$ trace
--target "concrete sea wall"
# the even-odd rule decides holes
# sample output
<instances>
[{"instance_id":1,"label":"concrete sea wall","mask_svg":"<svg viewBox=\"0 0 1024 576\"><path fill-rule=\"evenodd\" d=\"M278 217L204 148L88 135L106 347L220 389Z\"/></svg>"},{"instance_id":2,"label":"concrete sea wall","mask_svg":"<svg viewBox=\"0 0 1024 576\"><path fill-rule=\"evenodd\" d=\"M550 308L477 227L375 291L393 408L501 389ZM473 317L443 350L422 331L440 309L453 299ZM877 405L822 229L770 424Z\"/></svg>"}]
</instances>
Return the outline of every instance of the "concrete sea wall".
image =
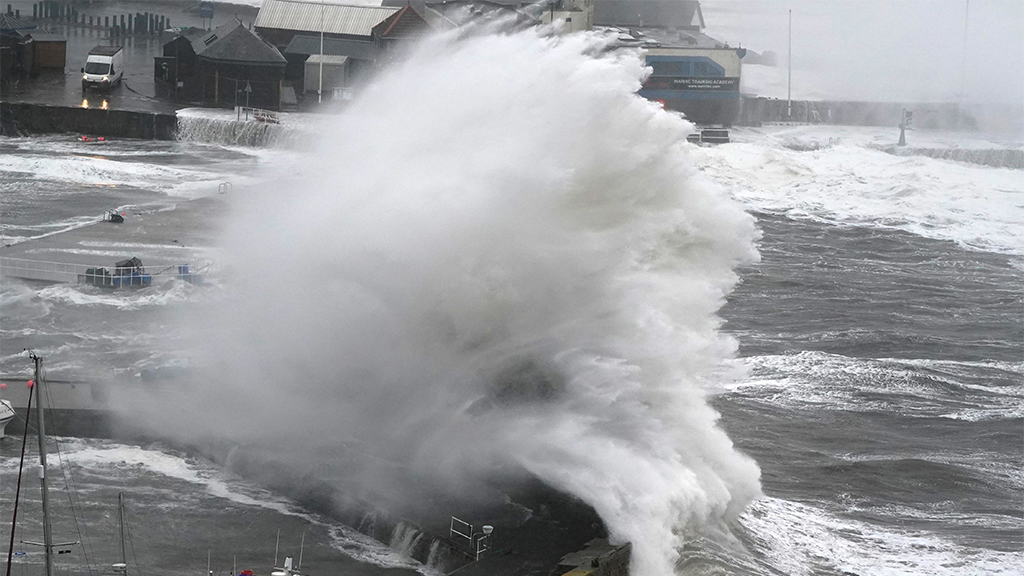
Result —
<instances>
[{"instance_id":1,"label":"concrete sea wall","mask_svg":"<svg viewBox=\"0 0 1024 576\"><path fill-rule=\"evenodd\" d=\"M174 113L164 113L57 106L42 104L1 102L0 107L0 134L12 136L46 133L79 133L83 135L164 140L175 140L177 129L177 119Z\"/></svg>"}]
</instances>

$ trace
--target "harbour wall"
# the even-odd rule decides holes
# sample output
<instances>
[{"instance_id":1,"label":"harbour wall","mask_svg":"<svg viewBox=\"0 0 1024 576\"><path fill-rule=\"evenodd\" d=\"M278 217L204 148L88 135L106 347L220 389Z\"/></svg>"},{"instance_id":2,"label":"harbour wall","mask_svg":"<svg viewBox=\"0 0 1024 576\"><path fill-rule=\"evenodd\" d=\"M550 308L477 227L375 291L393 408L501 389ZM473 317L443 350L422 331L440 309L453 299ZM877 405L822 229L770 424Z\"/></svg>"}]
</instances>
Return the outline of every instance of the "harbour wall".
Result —
<instances>
[{"instance_id":1,"label":"harbour wall","mask_svg":"<svg viewBox=\"0 0 1024 576\"><path fill-rule=\"evenodd\" d=\"M165 140L175 140L177 132L177 116L172 113L167 113L57 106L44 104L0 102L0 134L11 136L20 136L45 133L77 133L94 136Z\"/></svg>"},{"instance_id":2,"label":"harbour wall","mask_svg":"<svg viewBox=\"0 0 1024 576\"><path fill-rule=\"evenodd\" d=\"M913 127L920 129L949 130L979 130L1017 134L1024 130L1024 109L1020 105L1000 104L971 104L912 102L876 102L828 100L820 101L795 100L790 103L786 100L760 97L743 97L735 124L742 126L760 126L766 123L792 122L863 126L899 126L904 110L913 112Z\"/></svg>"}]
</instances>

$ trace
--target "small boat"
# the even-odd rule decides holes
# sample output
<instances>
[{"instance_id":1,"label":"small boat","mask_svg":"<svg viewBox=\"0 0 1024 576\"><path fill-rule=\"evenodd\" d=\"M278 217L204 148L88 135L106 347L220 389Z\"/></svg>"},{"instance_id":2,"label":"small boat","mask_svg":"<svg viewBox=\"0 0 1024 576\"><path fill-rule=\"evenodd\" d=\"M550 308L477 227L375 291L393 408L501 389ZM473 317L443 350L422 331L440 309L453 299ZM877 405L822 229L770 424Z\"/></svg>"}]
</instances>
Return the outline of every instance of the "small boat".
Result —
<instances>
[{"instance_id":1,"label":"small boat","mask_svg":"<svg viewBox=\"0 0 1024 576\"><path fill-rule=\"evenodd\" d=\"M0 400L0 438L4 438L6 425L15 417L15 412L9 400Z\"/></svg>"},{"instance_id":2,"label":"small boat","mask_svg":"<svg viewBox=\"0 0 1024 576\"><path fill-rule=\"evenodd\" d=\"M87 268L85 274L78 274L78 282L107 288L140 287L150 286L152 282L152 276L146 273L141 260L137 257L120 261L115 264L113 275L107 268Z\"/></svg>"},{"instance_id":3,"label":"small boat","mask_svg":"<svg viewBox=\"0 0 1024 576\"><path fill-rule=\"evenodd\" d=\"M113 210L107 210L104 214L103 221L113 223L124 223L124 214Z\"/></svg>"}]
</instances>

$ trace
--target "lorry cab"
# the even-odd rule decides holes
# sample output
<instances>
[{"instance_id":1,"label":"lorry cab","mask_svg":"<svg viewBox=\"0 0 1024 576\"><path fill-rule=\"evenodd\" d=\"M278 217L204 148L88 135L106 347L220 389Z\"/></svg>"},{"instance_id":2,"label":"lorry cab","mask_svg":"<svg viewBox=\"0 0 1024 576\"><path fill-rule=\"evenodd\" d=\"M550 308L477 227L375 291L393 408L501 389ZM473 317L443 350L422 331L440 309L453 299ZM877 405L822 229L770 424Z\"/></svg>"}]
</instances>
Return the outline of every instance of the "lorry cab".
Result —
<instances>
[{"instance_id":1,"label":"lorry cab","mask_svg":"<svg viewBox=\"0 0 1024 576\"><path fill-rule=\"evenodd\" d=\"M122 46L97 46L89 52L86 63L82 70L82 87L84 92L91 88L105 91L109 91L115 85L121 82L124 72L124 56Z\"/></svg>"}]
</instances>

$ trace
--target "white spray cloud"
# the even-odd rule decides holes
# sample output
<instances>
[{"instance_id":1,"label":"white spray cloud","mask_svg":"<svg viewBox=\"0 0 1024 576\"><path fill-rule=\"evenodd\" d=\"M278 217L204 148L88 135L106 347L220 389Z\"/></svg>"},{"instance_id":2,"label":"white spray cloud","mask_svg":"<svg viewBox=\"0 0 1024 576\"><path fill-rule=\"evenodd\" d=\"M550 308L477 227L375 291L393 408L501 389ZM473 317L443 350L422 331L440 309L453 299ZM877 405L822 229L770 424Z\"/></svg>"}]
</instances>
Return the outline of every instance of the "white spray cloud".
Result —
<instances>
[{"instance_id":1,"label":"white spray cloud","mask_svg":"<svg viewBox=\"0 0 1024 576\"><path fill-rule=\"evenodd\" d=\"M342 115L323 117L323 145L245 203L227 230L226 247L235 269L252 271L231 289L235 298L204 320L204 351L215 354L224 378L202 404L215 414L245 413L245 419L232 419L232 434L293 435L296 444L327 446L355 439L431 478L465 478L517 466L595 506L616 541L632 541L634 574L671 575L683 533L733 519L760 490L757 464L735 450L706 401L703 385L735 351L735 342L718 333L717 310L736 281L735 266L756 259L754 221L739 205L695 171L687 154L687 122L634 95L646 70L635 53L603 53L604 39L590 34L548 38L529 32L431 40L388 69Z\"/></svg>"}]
</instances>

